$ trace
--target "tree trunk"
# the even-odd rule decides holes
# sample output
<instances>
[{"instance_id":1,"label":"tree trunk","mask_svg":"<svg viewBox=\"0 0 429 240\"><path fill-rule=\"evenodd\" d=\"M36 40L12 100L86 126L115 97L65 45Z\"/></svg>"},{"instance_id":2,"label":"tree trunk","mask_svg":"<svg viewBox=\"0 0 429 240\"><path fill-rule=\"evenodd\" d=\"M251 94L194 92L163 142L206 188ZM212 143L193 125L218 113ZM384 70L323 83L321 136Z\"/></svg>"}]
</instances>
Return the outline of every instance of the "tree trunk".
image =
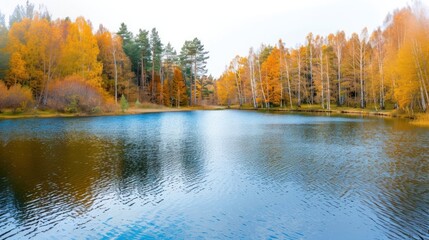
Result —
<instances>
[{"instance_id":1,"label":"tree trunk","mask_svg":"<svg viewBox=\"0 0 429 240\"><path fill-rule=\"evenodd\" d=\"M141 84L140 88L141 86L141 90L143 93L144 95L144 88L146 83L146 79L144 67L144 60L142 56L141 63Z\"/></svg>"},{"instance_id":2,"label":"tree trunk","mask_svg":"<svg viewBox=\"0 0 429 240\"><path fill-rule=\"evenodd\" d=\"M366 43L362 42L364 43L360 43L360 60L359 64L360 70L360 105L361 108L365 108L364 100L364 96L363 79L364 55L364 44Z\"/></svg>"},{"instance_id":3,"label":"tree trunk","mask_svg":"<svg viewBox=\"0 0 429 240\"><path fill-rule=\"evenodd\" d=\"M194 67L194 105L197 105L197 96L196 98L197 92L197 61L195 56Z\"/></svg>"},{"instance_id":4,"label":"tree trunk","mask_svg":"<svg viewBox=\"0 0 429 240\"><path fill-rule=\"evenodd\" d=\"M301 107L301 54L299 49L298 52L299 50L298 57L298 104L297 102L298 107Z\"/></svg>"},{"instance_id":5,"label":"tree trunk","mask_svg":"<svg viewBox=\"0 0 429 240\"><path fill-rule=\"evenodd\" d=\"M262 78L261 71L261 67L259 59L259 56L257 61L258 63L259 77L260 83L262 95L263 95L264 103L266 106L267 108L267 99L265 95L265 93L263 87Z\"/></svg>"},{"instance_id":6,"label":"tree trunk","mask_svg":"<svg viewBox=\"0 0 429 240\"><path fill-rule=\"evenodd\" d=\"M256 92L255 87L256 89L255 82L254 65L254 58L253 54L249 54L249 68L250 82L252 95L252 99L253 107L256 108L257 108L256 96Z\"/></svg>"},{"instance_id":7,"label":"tree trunk","mask_svg":"<svg viewBox=\"0 0 429 240\"><path fill-rule=\"evenodd\" d=\"M293 104L292 100L291 89L290 79L289 68L287 60L285 56L284 55L285 60L286 72L288 84L288 92L290 105L291 109L293 108Z\"/></svg>"},{"instance_id":8,"label":"tree trunk","mask_svg":"<svg viewBox=\"0 0 429 240\"><path fill-rule=\"evenodd\" d=\"M339 47L337 50L337 60L338 66L337 66L338 84L338 106L342 106L343 102L343 100L341 94L341 54L342 56L341 50Z\"/></svg>"},{"instance_id":9,"label":"tree trunk","mask_svg":"<svg viewBox=\"0 0 429 240\"><path fill-rule=\"evenodd\" d=\"M155 54L155 50L153 48L152 55L152 71L151 88L151 99L153 102L156 97L155 96L155 84L156 86L155 81L155 58L156 58Z\"/></svg>"},{"instance_id":10,"label":"tree trunk","mask_svg":"<svg viewBox=\"0 0 429 240\"><path fill-rule=\"evenodd\" d=\"M322 47L324 46L321 46L320 53L320 77L322 90L321 93L321 101L322 109L325 109L324 96L324 88L323 77L324 79L323 74L323 52Z\"/></svg>"},{"instance_id":11,"label":"tree trunk","mask_svg":"<svg viewBox=\"0 0 429 240\"><path fill-rule=\"evenodd\" d=\"M309 56L310 64L310 91L311 97L310 95L311 104L314 104L314 94L313 77L312 71L313 67L313 55L311 43L309 44L310 50L310 58Z\"/></svg>"},{"instance_id":12,"label":"tree trunk","mask_svg":"<svg viewBox=\"0 0 429 240\"><path fill-rule=\"evenodd\" d=\"M118 91L117 87L118 81L118 75L117 66L116 55L116 51L114 48L112 52L113 56L114 64L115 80L115 103L117 106L117 99Z\"/></svg>"},{"instance_id":13,"label":"tree trunk","mask_svg":"<svg viewBox=\"0 0 429 240\"><path fill-rule=\"evenodd\" d=\"M160 64L159 77L160 75L160 85L161 83L160 87L161 91L160 89L160 103L163 104L164 104L164 86L163 82L164 82L163 76L164 78L162 71L162 64Z\"/></svg>"},{"instance_id":14,"label":"tree trunk","mask_svg":"<svg viewBox=\"0 0 429 240\"><path fill-rule=\"evenodd\" d=\"M330 99L330 87L329 70L329 64L328 57L327 55L325 56L326 60L326 68L327 84L327 109L330 110L331 110L330 105L331 100Z\"/></svg>"},{"instance_id":15,"label":"tree trunk","mask_svg":"<svg viewBox=\"0 0 429 240\"><path fill-rule=\"evenodd\" d=\"M238 97L239 101L239 103L240 109L242 106L242 100L241 91L239 83L238 76L237 77L238 73L236 71L234 74L236 84Z\"/></svg>"}]
</instances>

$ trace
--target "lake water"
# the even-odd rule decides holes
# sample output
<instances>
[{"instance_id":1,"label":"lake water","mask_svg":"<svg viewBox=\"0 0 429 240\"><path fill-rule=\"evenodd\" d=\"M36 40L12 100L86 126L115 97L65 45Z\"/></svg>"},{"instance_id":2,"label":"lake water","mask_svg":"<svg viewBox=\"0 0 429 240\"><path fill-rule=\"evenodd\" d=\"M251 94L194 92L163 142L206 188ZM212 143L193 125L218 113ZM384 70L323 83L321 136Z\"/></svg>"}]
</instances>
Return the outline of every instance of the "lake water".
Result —
<instances>
[{"instance_id":1,"label":"lake water","mask_svg":"<svg viewBox=\"0 0 429 240\"><path fill-rule=\"evenodd\" d=\"M260 113L243 111L197 111L138 115L131 116L5 120L0 121L0 239L134 239L394 239L429 239L429 129L411 126L403 120L393 119Z\"/></svg>"}]
</instances>

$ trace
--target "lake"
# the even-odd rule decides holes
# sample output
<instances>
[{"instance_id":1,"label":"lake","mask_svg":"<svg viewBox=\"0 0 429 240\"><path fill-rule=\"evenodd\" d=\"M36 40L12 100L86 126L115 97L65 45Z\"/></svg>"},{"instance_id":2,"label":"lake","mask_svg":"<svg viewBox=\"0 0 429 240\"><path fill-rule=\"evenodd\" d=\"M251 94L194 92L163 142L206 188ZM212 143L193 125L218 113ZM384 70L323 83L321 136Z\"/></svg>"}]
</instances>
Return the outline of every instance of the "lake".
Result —
<instances>
[{"instance_id":1,"label":"lake","mask_svg":"<svg viewBox=\"0 0 429 240\"><path fill-rule=\"evenodd\" d=\"M404 120L337 116L263 113L259 112L226 110L162 113L125 116L5 120L0 120L0 239L242 239L429 239L429 129L412 126Z\"/></svg>"}]
</instances>

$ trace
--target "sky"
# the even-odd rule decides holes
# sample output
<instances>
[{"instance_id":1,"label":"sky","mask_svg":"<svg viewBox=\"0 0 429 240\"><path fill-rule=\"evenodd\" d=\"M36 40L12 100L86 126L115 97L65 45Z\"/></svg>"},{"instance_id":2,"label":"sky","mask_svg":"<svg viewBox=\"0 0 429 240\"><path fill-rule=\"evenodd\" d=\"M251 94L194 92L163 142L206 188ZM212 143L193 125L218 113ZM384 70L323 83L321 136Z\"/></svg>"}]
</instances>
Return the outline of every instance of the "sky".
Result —
<instances>
[{"instance_id":1,"label":"sky","mask_svg":"<svg viewBox=\"0 0 429 240\"><path fill-rule=\"evenodd\" d=\"M139 28L149 30L156 27L165 46L169 41L178 52L185 41L198 37L205 46L205 50L209 51L210 58L207 65L208 73L218 78L235 55L246 56L250 47L259 48L262 43L274 45L281 39L289 47L295 47L305 43L305 38L309 32L325 36L343 29L349 37L354 32L359 33L364 27L368 27L369 32L382 25L388 13L394 10L411 4L410 0L275 0L218 0L214 1L186 0L156 0L148 1L126 0L117 1L95 0L31 0L37 7L40 3L46 6L54 19L68 17L74 19L79 16L83 16L91 21L95 32L101 23L112 32L116 32L123 21L133 33L138 33ZM6 15L6 20L12 13L17 4L25 5L26 0L0 0L0 12ZM429 0L421 0L425 5L429 5Z\"/></svg>"}]
</instances>

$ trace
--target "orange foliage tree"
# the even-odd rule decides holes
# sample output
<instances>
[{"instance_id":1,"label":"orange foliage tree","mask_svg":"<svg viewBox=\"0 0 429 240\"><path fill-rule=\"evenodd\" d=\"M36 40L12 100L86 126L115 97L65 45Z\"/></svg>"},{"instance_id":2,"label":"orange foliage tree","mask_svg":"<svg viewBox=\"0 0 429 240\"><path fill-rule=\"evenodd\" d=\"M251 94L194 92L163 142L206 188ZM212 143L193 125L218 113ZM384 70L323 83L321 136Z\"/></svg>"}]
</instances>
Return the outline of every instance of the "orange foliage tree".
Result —
<instances>
[{"instance_id":1,"label":"orange foliage tree","mask_svg":"<svg viewBox=\"0 0 429 240\"><path fill-rule=\"evenodd\" d=\"M103 66L97 59L99 52L99 50L96 37L93 34L91 25L82 17L78 17L75 22L70 23L68 26L66 39L62 47L62 55L60 63L60 72L62 77L73 75L79 75L92 86L97 88L101 88L102 80L101 75Z\"/></svg>"}]
</instances>

